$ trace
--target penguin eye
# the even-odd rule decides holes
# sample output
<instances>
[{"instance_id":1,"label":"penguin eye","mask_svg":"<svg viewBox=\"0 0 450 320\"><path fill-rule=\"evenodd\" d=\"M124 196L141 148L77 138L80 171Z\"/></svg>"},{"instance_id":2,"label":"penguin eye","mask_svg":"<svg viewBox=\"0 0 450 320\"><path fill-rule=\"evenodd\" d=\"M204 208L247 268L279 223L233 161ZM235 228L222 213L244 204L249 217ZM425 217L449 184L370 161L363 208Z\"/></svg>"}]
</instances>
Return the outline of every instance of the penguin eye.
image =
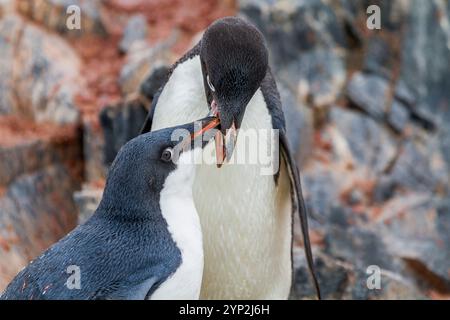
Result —
<instances>
[{"instance_id":1,"label":"penguin eye","mask_svg":"<svg viewBox=\"0 0 450 320\"><path fill-rule=\"evenodd\" d=\"M210 80L209 75L207 75L207 81L208 85L212 92L215 92L215 89Z\"/></svg>"},{"instance_id":2,"label":"penguin eye","mask_svg":"<svg viewBox=\"0 0 450 320\"><path fill-rule=\"evenodd\" d=\"M172 148L168 147L169 148L164 149L161 155L161 160L168 162L172 160L173 152Z\"/></svg>"}]
</instances>

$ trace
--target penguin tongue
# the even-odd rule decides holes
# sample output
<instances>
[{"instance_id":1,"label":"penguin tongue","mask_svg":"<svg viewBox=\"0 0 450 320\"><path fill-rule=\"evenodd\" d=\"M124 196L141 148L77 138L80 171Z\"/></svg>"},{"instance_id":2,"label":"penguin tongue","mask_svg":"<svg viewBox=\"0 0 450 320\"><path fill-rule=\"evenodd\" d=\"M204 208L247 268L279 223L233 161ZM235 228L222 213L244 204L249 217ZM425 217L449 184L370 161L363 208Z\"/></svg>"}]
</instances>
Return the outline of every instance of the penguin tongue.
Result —
<instances>
[{"instance_id":1,"label":"penguin tongue","mask_svg":"<svg viewBox=\"0 0 450 320\"><path fill-rule=\"evenodd\" d=\"M221 131L219 129L216 133L215 137L216 155L216 162L217 168L221 168L225 160L226 153L224 140L225 140L223 135Z\"/></svg>"},{"instance_id":2,"label":"penguin tongue","mask_svg":"<svg viewBox=\"0 0 450 320\"><path fill-rule=\"evenodd\" d=\"M215 139L216 159L216 164L218 168L221 168L225 160L227 154L225 138L221 131L219 130L218 130L215 135ZM217 117L217 119L219 119L218 115L219 115L218 105L215 100L213 100L210 107L210 111L208 115L211 116Z\"/></svg>"}]
</instances>

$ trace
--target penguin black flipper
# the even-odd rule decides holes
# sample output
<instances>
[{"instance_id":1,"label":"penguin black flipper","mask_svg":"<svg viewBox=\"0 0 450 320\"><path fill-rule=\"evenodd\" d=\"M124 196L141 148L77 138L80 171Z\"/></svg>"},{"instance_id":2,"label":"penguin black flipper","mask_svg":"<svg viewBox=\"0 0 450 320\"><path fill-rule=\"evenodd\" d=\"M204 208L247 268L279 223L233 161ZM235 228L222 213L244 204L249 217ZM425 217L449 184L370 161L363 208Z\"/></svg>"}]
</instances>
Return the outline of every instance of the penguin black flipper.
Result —
<instances>
[{"instance_id":1,"label":"penguin black flipper","mask_svg":"<svg viewBox=\"0 0 450 320\"><path fill-rule=\"evenodd\" d=\"M179 59L173 64L169 70L165 81L158 90L153 99L151 105L150 109L143 125L141 129L140 134L146 133L151 131L154 113L157 106L158 101L159 97L170 77L175 69L182 63L200 54L201 42L200 40L196 45L187 52Z\"/></svg>"},{"instance_id":2,"label":"penguin black flipper","mask_svg":"<svg viewBox=\"0 0 450 320\"><path fill-rule=\"evenodd\" d=\"M286 126L281 101L274 78L269 67L265 78L261 84L261 89L265 101L272 119L273 128L279 130L280 153L287 167L292 191L292 209L294 213L298 210L301 226L303 238L305 254L310 272L314 283L318 299L321 300L321 294L315 270L308 229L308 216L307 211L303 197L301 185L300 174L296 162L290 149L286 133ZM279 169L275 177L275 183L279 179Z\"/></svg>"},{"instance_id":3,"label":"penguin black flipper","mask_svg":"<svg viewBox=\"0 0 450 320\"><path fill-rule=\"evenodd\" d=\"M160 252L149 253L147 246L135 249L133 243L127 243L117 240L117 234L123 234L124 230L109 226L103 226L105 230L100 230L97 222L99 218L95 216L85 224L78 227L59 242L52 246L20 272L8 286L0 297L0 300L40 300L44 299L73 300L87 300L120 299L141 300L149 297L163 280L169 276L170 272L163 272L164 268L158 261L163 261L163 256L171 250L166 248ZM79 273L79 281L80 287L69 287L68 282L75 284L71 279L71 275L75 275L75 271L67 268L71 266L77 266ZM131 257L127 255L127 263L120 263L120 258L128 252L132 252L137 250L141 251Z\"/></svg>"}]
</instances>

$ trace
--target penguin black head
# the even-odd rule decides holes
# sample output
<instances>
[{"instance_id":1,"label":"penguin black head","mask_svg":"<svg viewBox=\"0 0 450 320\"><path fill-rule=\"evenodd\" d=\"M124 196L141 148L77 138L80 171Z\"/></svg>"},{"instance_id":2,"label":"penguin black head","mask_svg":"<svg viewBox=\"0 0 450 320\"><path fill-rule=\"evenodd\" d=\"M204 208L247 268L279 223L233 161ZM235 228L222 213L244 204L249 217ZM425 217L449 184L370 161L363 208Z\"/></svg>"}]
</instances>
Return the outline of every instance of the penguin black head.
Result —
<instances>
[{"instance_id":1,"label":"penguin black head","mask_svg":"<svg viewBox=\"0 0 450 320\"><path fill-rule=\"evenodd\" d=\"M222 153L222 159L218 159L218 164L225 157L229 158L233 151L237 135L236 131L240 126L243 119L246 107L260 85L266 74L268 66L268 52L263 35L255 26L237 17L227 17L216 21L207 28L201 41L200 57L206 95L213 114L218 116L221 124L222 143L225 135L225 146L221 151L216 138L216 154Z\"/></svg>"},{"instance_id":2,"label":"penguin black head","mask_svg":"<svg viewBox=\"0 0 450 320\"><path fill-rule=\"evenodd\" d=\"M118 153L110 168L102 200L100 206L118 209L127 208L123 210L113 210L117 212L126 213L141 212L144 207L146 212L150 212L150 208L159 202L159 195L169 175L183 166L192 168L195 161L195 153L203 148L212 137L220 121L214 117L208 117L192 123L159 130L143 134L131 140L122 147ZM191 183L194 176L193 170L187 170L188 174L180 175L184 180L174 182L180 185ZM187 189L192 186L186 185Z\"/></svg>"}]
</instances>

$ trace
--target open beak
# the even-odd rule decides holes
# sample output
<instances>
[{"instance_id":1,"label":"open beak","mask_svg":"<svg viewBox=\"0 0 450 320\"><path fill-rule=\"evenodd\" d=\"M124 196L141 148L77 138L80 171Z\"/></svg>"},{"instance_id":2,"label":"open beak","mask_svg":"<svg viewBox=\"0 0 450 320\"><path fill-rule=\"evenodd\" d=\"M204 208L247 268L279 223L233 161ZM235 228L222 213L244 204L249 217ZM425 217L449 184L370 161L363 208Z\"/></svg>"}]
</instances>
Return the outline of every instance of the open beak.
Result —
<instances>
[{"instance_id":1,"label":"open beak","mask_svg":"<svg viewBox=\"0 0 450 320\"><path fill-rule=\"evenodd\" d=\"M237 140L237 126L234 120L231 125L227 130L225 136L220 129L215 134L216 161L217 168L221 168L225 161L229 161L234 151ZM215 100L212 101L209 116L215 117L219 120L219 111L218 106Z\"/></svg>"}]
</instances>

